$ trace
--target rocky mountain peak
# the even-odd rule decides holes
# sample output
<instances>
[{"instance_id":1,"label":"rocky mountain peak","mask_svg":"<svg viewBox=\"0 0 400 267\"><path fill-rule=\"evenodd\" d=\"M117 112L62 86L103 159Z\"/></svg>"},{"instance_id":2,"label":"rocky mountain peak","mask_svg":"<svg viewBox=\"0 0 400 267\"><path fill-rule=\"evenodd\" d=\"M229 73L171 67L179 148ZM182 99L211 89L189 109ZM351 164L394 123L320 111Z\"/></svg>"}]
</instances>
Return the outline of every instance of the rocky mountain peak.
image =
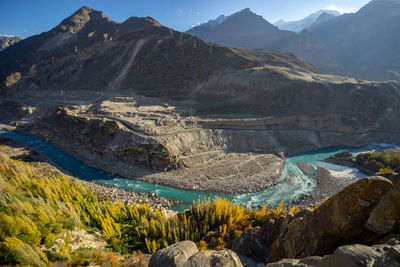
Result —
<instances>
[{"instance_id":1,"label":"rocky mountain peak","mask_svg":"<svg viewBox=\"0 0 400 267\"><path fill-rule=\"evenodd\" d=\"M221 25L227 27L231 30L235 27L237 31L247 31L268 32L273 31L277 28L270 23L261 16L254 13L248 8L233 14L226 19Z\"/></svg>"},{"instance_id":2,"label":"rocky mountain peak","mask_svg":"<svg viewBox=\"0 0 400 267\"><path fill-rule=\"evenodd\" d=\"M57 31L68 32L76 34L84 28L89 24L94 24L98 25L105 24L112 22L113 21L102 12L94 10L95 9L85 6L83 6L74 13L69 17L65 19L55 28Z\"/></svg>"},{"instance_id":3,"label":"rocky mountain peak","mask_svg":"<svg viewBox=\"0 0 400 267\"><path fill-rule=\"evenodd\" d=\"M162 25L155 19L151 17L137 17L131 16L131 17L124 21L123 24L126 25L138 27L161 27Z\"/></svg>"},{"instance_id":4,"label":"rocky mountain peak","mask_svg":"<svg viewBox=\"0 0 400 267\"><path fill-rule=\"evenodd\" d=\"M236 13L232 14L229 18L233 18L250 19L256 19L264 21L262 22L266 22L266 21L262 16L258 15L250 10L250 8L246 8Z\"/></svg>"},{"instance_id":5,"label":"rocky mountain peak","mask_svg":"<svg viewBox=\"0 0 400 267\"><path fill-rule=\"evenodd\" d=\"M238 12L239 13L245 14L247 13L256 14L254 13L249 9L251 8L246 8Z\"/></svg>"}]
</instances>

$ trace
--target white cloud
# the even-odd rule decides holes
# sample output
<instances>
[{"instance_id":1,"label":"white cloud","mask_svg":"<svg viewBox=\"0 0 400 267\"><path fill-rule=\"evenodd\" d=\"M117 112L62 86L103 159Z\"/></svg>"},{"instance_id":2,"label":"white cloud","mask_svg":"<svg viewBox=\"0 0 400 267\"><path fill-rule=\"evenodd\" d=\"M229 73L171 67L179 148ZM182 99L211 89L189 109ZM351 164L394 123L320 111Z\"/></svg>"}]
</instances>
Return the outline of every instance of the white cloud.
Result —
<instances>
[{"instance_id":1,"label":"white cloud","mask_svg":"<svg viewBox=\"0 0 400 267\"><path fill-rule=\"evenodd\" d=\"M333 5L329 5L324 8L324 9L333 10L337 11L342 14L347 13L352 13L357 11L357 8L353 7L345 6L340 6L332 4Z\"/></svg>"},{"instance_id":2,"label":"white cloud","mask_svg":"<svg viewBox=\"0 0 400 267\"><path fill-rule=\"evenodd\" d=\"M1 34L0 32L0 36L9 37L15 37L15 35Z\"/></svg>"}]
</instances>

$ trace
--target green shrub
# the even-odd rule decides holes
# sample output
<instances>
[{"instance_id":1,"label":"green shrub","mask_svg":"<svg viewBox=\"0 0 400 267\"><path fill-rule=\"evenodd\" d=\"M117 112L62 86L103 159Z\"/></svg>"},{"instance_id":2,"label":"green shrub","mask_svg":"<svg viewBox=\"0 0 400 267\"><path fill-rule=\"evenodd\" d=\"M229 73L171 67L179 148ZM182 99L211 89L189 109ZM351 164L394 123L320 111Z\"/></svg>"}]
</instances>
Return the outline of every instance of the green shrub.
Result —
<instances>
[{"instance_id":1,"label":"green shrub","mask_svg":"<svg viewBox=\"0 0 400 267\"><path fill-rule=\"evenodd\" d=\"M400 172L400 153L395 151L384 151L379 153L373 152L375 153L363 153L356 156L356 163L360 165L369 170L376 172Z\"/></svg>"}]
</instances>

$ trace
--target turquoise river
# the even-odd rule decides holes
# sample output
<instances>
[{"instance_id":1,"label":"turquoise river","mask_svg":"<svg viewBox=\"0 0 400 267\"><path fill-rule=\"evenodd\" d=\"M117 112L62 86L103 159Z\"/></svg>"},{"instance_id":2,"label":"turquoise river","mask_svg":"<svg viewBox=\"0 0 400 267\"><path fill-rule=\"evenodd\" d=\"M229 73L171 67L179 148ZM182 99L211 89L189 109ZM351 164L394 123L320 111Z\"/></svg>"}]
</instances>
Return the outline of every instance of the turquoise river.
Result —
<instances>
[{"instance_id":1,"label":"turquoise river","mask_svg":"<svg viewBox=\"0 0 400 267\"><path fill-rule=\"evenodd\" d=\"M349 150L353 153L357 153L369 151L382 146L391 146L387 144L373 144L366 147L359 148L349 147L330 147L291 156L285 161L283 173L275 185L271 187L258 192L238 195L223 194L214 192L194 191L180 189L173 187L155 184L119 177L89 166L57 148L51 144L33 136L20 134L12 132L0 132L1 136L21 142L43 153L53 160L57 165L80 179L97 182L97 183L137 192L156 193L158 196L182 201L187 204L177 206L173 209L180 210L186 207L195 200L207 198L221 197L233 200L237 203L249 206L257 206L262 204L266 204L270 206L277 206L282 200L287 204L301 195L310 192L317 182L314 179L303 174L296 164L299 162L307 162L321 166L336 171L341 171L346 169L347 167L319 162L318 160L326 158L345 150Z\"/></svg>"}]
</instances>

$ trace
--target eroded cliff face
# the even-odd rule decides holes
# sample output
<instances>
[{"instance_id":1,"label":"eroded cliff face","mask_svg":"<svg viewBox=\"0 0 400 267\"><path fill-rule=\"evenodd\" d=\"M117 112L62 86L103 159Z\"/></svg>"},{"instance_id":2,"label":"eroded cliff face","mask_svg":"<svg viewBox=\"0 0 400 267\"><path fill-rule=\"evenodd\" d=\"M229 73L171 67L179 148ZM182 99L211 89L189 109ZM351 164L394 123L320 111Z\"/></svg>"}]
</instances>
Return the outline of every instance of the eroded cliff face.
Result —
<instances>
[{"instance_id":1,"label":"eroded cliff face","mask_svg":"<svg viewBox=\"0 0 400 267\"><path fill-rule=\"evenodd\" d=\"M137 162L159 170L166 170L177 167L177 157L171 154L167 147L150 139L140 137L129 131L120 123L114 120L93 118L81 116L67 108L58 108L51 117L42 120L38 120L35 125L35 131L40 135L53 142L83 146L92 152L103 156L108 153L112 153L118 158L127 162Z\"/></svg>"}]
</instances>

